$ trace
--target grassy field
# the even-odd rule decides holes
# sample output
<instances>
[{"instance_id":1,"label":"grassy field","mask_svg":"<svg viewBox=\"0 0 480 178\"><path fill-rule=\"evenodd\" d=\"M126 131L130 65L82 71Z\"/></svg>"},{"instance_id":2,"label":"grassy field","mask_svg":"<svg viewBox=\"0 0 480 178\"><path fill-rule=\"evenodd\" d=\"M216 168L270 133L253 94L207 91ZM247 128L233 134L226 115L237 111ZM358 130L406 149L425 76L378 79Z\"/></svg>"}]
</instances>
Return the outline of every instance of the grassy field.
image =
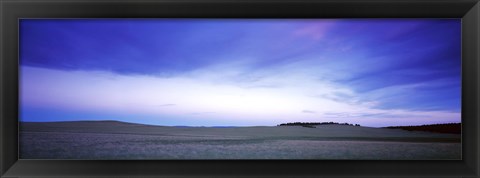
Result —
<instances>
[{"instance_id":1,"label":"grassy field","mask_svg":"<svg viewBox=\"0 0 480 178\"><path fill-rule=\"evenodd\" d=\"M339 125L322 125L315 128L307 128L299 126L277 127L228 127L224 128L204 127L172 127L156 126L107 121L81 121L77 122L20 123L20 159L27 159L349 159L388 160L461 159L461 143L459 134L444 134L427 132Z\"/></svg>"}]
</instances>

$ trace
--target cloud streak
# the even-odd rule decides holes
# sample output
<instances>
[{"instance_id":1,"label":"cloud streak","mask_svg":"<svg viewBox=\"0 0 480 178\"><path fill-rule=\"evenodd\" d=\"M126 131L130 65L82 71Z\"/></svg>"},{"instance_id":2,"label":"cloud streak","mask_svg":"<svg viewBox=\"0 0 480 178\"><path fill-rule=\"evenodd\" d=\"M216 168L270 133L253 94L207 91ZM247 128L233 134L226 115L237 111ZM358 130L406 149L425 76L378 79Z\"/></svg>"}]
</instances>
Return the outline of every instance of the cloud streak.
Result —
<instances>
[{"instance_id":1,"label":"cloud streak","mask_svg":"<svg viewBox=\"0 0 480 178\"><path fill-rule=\"evenodd\" d=\"M334 100L327 98L309 97L313 95L337 93L341 86L333 86L332 84L309 80L298 81L300 77L283 78L284 83L278 82L284 87L278 88L243 88L242 83L236 84L230 82L227 78L211 82L198 73L195 78L189 77L177 77L165 78L146 76L123 76L112 73L96 72L70 72L47 69L24 67L22 79L22 103L35 107L54 108L73 112L99 112L122 113L131 115L140 114L157 115L159 120L164 116L188 117L192 115L198 116L202 115L210 119L235 122L240 121L246 123L266 122L272 125L282 122L326 120L324 121L352 122L374 126L390 123L456 122L459 117L459 112L430 111L432 112L400 110L378 109L360 102L355 103L348 100ZM317 117L305 118L304 113L313 114L321 114ZM209 70L205 70L205 75L210 76ZM295 81L307 85L295 85ZM301 108L312 108L316 111L306 110ZM276 76L268 80L279 80ZM160 104L170 102L178 104ZM96 85L88 85L93 81ZM316 92L315 88L323 88ZM284 85L292 82L294 85ZM213 72L220 75L221 73Z\"/></svg>"},{"instance_id":2,"label":"cloud streak","mask_svg":"<svg viewBox=\"0 0 480 178\"><path fill-rule=\"evenodd\" d=\"M302 113L313 114L317 113L315 111L307 110L302 110Z\"/></svg>"}]
</instances>

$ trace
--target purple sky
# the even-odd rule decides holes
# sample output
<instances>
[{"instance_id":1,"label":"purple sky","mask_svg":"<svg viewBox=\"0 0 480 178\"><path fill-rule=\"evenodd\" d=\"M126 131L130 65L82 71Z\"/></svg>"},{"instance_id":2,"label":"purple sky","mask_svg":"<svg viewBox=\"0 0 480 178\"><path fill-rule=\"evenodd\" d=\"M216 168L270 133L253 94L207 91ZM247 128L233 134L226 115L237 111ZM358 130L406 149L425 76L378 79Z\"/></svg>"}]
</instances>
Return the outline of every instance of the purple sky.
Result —
<instances>
[{"instance_id":1,"label":"purple sky","mask_svg":"<svg viewBox=\"0 0 480 178\"><path fill-rule=\"evenodd\" d=\"M367 126L413 125L454 122L460 122L461 52L461 19L355 19L279 20L161 19L59 20L21 19L20 24L20 44L21 96L20 121L116 120L140 123L164 125L218 126L275 125L286 122L326 122L330 121L356 123Z\"/></svg>"}]
</instances>

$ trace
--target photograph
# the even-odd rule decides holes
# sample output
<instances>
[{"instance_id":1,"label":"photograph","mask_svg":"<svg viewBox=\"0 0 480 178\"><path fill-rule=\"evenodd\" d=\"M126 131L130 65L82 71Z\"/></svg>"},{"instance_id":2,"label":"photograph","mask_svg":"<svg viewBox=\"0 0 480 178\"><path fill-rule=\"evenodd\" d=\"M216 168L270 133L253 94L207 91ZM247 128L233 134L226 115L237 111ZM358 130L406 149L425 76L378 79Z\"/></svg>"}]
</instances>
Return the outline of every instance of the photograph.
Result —
<instances>
[{"instance_id":1,"label":"photograph","mask_svg":"<svg viewBox=\"0 0 480 178\"><path fill-rule=\"evenodd\" d=\"M462 18L400 18L282 19L162 18L33 19L25 18L18 21L19 36L18 95L18 139L19 159L94 160L365 160L462 160Z\"/></svg>"}]
</instances>

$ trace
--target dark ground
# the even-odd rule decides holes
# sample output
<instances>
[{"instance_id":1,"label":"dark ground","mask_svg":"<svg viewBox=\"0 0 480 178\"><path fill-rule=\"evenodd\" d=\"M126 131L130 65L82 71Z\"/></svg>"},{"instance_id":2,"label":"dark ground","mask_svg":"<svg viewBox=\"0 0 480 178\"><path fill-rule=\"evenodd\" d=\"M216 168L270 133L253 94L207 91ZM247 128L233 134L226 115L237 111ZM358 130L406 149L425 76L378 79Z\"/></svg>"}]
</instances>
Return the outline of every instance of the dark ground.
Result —
<instances>
[{"instance_id":1,"label":"dark ground","mask_svg":"<svg viewBox=\"0 0 480 178\"><path fill-rule=\"evenodd\" d=\"M461 149L460 134L445 134L394 129L375 128L341 125L325 125L308 128L298 126L280 127L229 127L223 128L201 127L173 127L155 126L108 121L84 121L80 122L30 123L21 123L20 131L20 159L27 159L350 159L373 160L416 160L461 159Z\"/></svg>"}]
</instances>

